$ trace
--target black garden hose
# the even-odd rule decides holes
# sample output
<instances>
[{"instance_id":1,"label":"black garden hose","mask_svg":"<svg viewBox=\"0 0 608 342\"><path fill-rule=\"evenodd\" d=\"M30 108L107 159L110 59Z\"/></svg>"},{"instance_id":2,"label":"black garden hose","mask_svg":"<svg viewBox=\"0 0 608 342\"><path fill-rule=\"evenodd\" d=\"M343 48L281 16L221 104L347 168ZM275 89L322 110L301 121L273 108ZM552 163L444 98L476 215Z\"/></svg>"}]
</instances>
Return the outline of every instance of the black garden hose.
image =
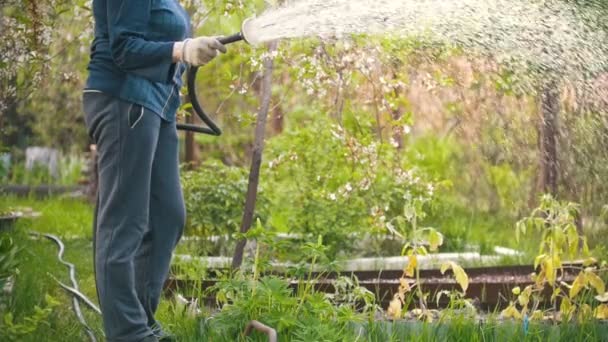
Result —
<instances>
[{"instance_id":1,"label":"black garden hose","mask_svg":"<svg viewBox=\"0 0 608 342\"><path fill-rule=\"evenodd\" d=\"M92 301L88 299L85 295L80 292L76 278L76 270L74 264L68 262L63 259L63 256L65 249L63 242L56 236L51 234L43 234L35 232L31 232L30 234L38 237L42 236L54 242L58 245L59 249L57 256L59 262L65 265L69 270L69 274L72 285L72 287L67 286L51 275L56 282L64 289L72 295L72 305L75 313L79 321L83 326L91 342L97 342L94 332L86 322L81 310L79 301L82 301L97 313L101 314L100 309L95 306Z\"/></svg>"},{"instance_id":2,"label":"black garden hose","mask_svg":"<svg viewBox=\"0 0 608 342\"><path fill-rule=\"evenodd\" d=\"M205 112L201 105L197 96L196 79L197 73L199 69L198 67L189 67L187 73L187 85L189 97L194 111L199 118L200 118L208 127L189 124L177 124L177 129L216 136L220 136L222 134L222 130L218 126ZM244 40L244 37L242 33L238 33L231 36L219 38L219 42L225 45Z\"/></svg>"}]
</instances>

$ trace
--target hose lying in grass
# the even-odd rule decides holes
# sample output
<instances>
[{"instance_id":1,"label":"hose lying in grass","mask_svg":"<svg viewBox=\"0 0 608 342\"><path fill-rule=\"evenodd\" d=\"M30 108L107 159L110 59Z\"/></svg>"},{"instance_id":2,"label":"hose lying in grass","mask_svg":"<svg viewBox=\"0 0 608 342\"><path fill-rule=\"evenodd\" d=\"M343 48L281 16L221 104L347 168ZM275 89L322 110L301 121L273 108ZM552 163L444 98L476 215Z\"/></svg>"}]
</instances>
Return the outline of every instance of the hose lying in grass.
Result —
<instances>
[{"instance_id":1,"label":"hose lying in grass","mask_svg":"<svg viewBox=\"0 0 608 342\"><path fill-rule=\"evenodd\" d=\"M62 283L56 278L52 276L58 284L72 295L72 303L74 311L79 321L83 326L91 342L98 342L92 330L88 325L85 320L80 307L79 300L81 300L95 311L100 314L100 310L83 294L79 290L77 281L75 275L75 267L72 263L66 262L63 258L65 247L62 241L57 236L49 234L43 234L32 231L31 235L38 236L42 236L54 242L58 245L59 249L57 256L59 261L69 269L69 274L73 287L70 287Z\"/></svg>"},{"instance_id":2,"label":"hose lying in grass","mask_svg":"<svg viewBox=\"0 0 608 342\"><path fill-rule=\"evenodd\" d=\"M245 332L245 336L249 336L253 330L256 330L267 335L268 337L268 341L271 342L276 342L277 340L277 335L276 330L268 326L267 326L260 322L255 320L251 320L253 321L250 321L246 328Z\"/></svg>"}]
</instances>

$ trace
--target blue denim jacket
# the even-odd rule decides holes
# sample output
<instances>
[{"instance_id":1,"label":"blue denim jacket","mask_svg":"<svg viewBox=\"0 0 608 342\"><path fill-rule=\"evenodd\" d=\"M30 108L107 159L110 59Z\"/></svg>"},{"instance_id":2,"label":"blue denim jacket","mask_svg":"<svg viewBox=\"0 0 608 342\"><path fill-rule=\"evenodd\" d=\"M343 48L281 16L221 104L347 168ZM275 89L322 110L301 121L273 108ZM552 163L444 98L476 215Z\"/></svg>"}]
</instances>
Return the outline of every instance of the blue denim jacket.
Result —
<instances>
[{"instance_id":1,"label":"blue denim jacket","mask_svg":"<svg viewBox=\"0 0 608 342\"><path fill-rule=\"evenodd\" d=\"M173 63L172 59L174 42L183 40L190 35L189 17L187 13L176 0L93 0L93 11L95 22L95 35L91 48L91 59L88 67L89 75L85 89L97 90L145 107L169 121L175 120L175 114L180 104L180 89L182 85L182 75L187 66L181 63Z\"/></svg>"}]
</instances>

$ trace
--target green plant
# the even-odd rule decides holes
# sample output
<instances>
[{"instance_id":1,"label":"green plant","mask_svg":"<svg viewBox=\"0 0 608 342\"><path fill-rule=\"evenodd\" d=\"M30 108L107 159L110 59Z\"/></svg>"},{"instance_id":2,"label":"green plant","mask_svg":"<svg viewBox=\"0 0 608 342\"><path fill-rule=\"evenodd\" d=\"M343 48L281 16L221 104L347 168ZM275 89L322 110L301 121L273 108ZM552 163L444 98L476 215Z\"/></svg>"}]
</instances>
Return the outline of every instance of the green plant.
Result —
<instances>
[{"instance_id":1,"label":"green plant","mask_svg":"<svg viewBox=\"0 0 608 342\"><path fill-rule=\"evenodd\" d=\"M215 236L226 241L232 241L239 230L243 212L243 208L247 186L247 171L243 168L226 166L218 163L211 163L200 166L197 170L182 172L182 183L188 218L187 229L188 234L195 235L206 238ZM258 199L256 203L256 217L264 222L268 214L267 202L264 189L262 187L258 192ZM211 251L210 244L203 244L201 254Z\"/></svg>"},{"instance_id":2,"label":"green plant","mask_svg":"<svg viewBox=\"0 0 608 342\"><path fill-rule=\"evenodd\" d=\"M18 261L18 256L20 249L9 236L0 236L0 297L3 296L2 290L4 287L7 280L12 276L18 274L19 270L18 269L19 262Z\"/></svg>"},{"instance_id":3,"label":"green plant","mask_svg":"<svg viewBox=\"0 0 608 342\"><path fill-rule=\"evenodd\" d=\"M41 325L45 325L50 326L48 320L53 311L54 308L60 304L55 298L47 294L45 297L46 306L42 307L36 305L34 308L34 313L30 316L24 318L22 322L15 322L13 314L10 312L4 314L2 322L0 324L1 331L0 336L9 341L20 341L25 336L31 335L37 331Z\"/></svg>"},{"instance_id":4,"label":"green plant","mask_svg":"<svg viewBox=\"0 0 608 342\"><path fill-rule=\"evenodd\" d=\"M535 284L528 286L522 290L518 288L513 289L513 294L517 297L517 301L511 302L510 306L502 312L503 316L520 319L528 315L533 319L546 319L545 314L538 309L541 295L547 285L552 289L551 302L553 306L553 320L569 321L577 316L579 321L584 321L594 316L600 319L608 318L608 295L605 284L600 275L606 271L604 265L597 267L597 260L589 255L586 238L579 235L576 225L576 219L579 214L579 208L577 204L559 202L549 195L544 195L541 199L539 207L534 210L531 215L518 222L516 228L516 236L519 241L520 234L524 234L533 229L541 232L541 242L539 248L539 254L535 259L534 265L538 270L534 276ZM571 284L566 283L563 278L565 260L572 260L582 254L584 258L582 266L568 265L569 268L580 272ZM601 303L594 310L586 297L580 294L586 289L592 289L596 292L595 300ZM521 309L517 308L518 303Z\"/></svg>"},{"instance_id":5,"label":"green plant","mask_svg":"<svg viewBox=\"0 0 608 342\"><path fill-rule=\"evenodd\" d=\"M435 252L443 243L444 239L442 234L434 228L428 227L419 227L419 221L425 218L424 206L426 201L419 199L414 199L411 204L404 207L403 215L395 217L387 224L387 228L393 233L401 237L405 242L402 254L408 256L408 263L400 280L400 286L389 306L388 315L394 318L400 318L403 314L403 306L406 302L406 293L413 293L418 301L419 309L414 313L418 319L426 321L433 321L436 312L428 310L427 299L430 294L423 292L420 272L419 257L429 255L429 252ZM457 300L463 301L469 282L468 277L464 269L454 262L446 262L441 268L442 274L451 269L463 293L457 296L448 293L453 303ZM441 291L438 295L437 301L446 293Z\"/></svg>"},{"instance_id":6,"label":"green plant","mask_svg":"<svg viewBox=\"0 0 608 342\"><path fill-rule=\"evenodd\" d=\"M297 281L297 291L293 291L291 279L268 275L264 275L267 263L262 251L268 251L267 244L272 244L272 233L265 231L259 221L256 227L246 234L247 239L257 239L254 258L250 269L246 267L215 285L210 291L214 293L221 308L220 312L204 321L204 335L209 340L244 340L242 333L247 323L253 319L260 321L276 329L282 339L293 341L336 341L354 338L354 332L349 326L354 322L362 322L377 310L374 294L359 286L356 279L348 278L341 278L336 281L336 291L330 295L318 291L315 285L323 276L312 274L328 262L325 252L327 248L319 237L316 243L308 243L302 246L302 254L308 254L310 263L306 263L306 272L295 272Z\"/></svg>"},{"instance_id":7,"label":"green plant","mask_svg":"<svg viewBox=\"0 0 608 342\"><path fill-rule=\"evenodd\" d=\"M367 113L345 113L345 122L343 126L333 124L327 119L320 117L306 126L283 134L269 141L267 154L269 161L263 175L268 185L267 189L272 208L269 224L278 231L302 234L308 242L321 235L328 248L327 254L331 258L353 254L356 241L366 234L374 238L385 233L386 217L395 217L410 200L417 197L433 198L436 185L428 181L425 174L405 164L396 154L393 145L376 141L372 130L365 129L370 123ZM395 251L363 251L367 253L399 253Z\"/></svg>"}]
</instances>

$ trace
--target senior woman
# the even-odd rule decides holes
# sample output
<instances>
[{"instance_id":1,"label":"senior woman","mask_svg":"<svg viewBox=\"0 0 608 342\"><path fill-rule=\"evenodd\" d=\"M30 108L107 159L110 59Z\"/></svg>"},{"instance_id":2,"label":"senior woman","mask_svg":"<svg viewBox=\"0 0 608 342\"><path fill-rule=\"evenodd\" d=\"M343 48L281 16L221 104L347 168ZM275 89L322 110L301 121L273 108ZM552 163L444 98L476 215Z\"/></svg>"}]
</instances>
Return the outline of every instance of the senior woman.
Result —
<instances>
[{"instance_id":1,"label":"senior woman","mask_svg":"<svg viewBox=\"0 0 608 342\"><path fill-rule=\"evenodd\" d=\"M172 253L183 232L185 211L179 179L178 156L178 141L175 118L180 102L181 78L187 64L195 66L205 65L226 48L215 39L208 37L185 39L190 35L189 16L176 0L94 0L95 37L92 44L88 78L83 96L85 120L89 134L97 145L99 178L98 194L94 225L94 258L97 292L103 316L104 331L108 341L148 341L171 340L154 317L169 269Z\"/></svg>"}]
</instances>

